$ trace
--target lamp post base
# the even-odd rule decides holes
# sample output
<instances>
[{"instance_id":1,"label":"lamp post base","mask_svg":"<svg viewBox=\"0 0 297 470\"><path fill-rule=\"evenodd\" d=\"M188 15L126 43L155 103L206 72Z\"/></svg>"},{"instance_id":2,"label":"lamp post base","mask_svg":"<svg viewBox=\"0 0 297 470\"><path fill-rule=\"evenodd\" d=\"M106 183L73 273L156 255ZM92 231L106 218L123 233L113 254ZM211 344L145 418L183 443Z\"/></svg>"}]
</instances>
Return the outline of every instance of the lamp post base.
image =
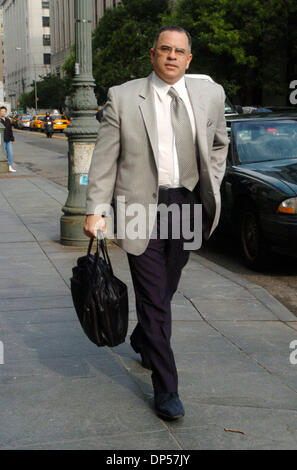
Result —
<instances>
[{"instance_id":1,"label":"lamp post base","mask_svg":"<svg viewBox=\"0 0 297 470\"><path fill-rule=\"evenodd\" d=\"M9 166L7 160L0 160L0 171L1 175L3 173L8 173L9 171Z\"/></svg>"},{"instance_id":2,"label":"lamp post base","mask_svg":"<svg viewBox=\"0 0 297 470\"><path fill-rule=\"evenodd\" d=\"M85 220L85 216L77 215L78 216L70 215L63 215L60 220L61 234L60 240L61 244L66 246L85 247L89 244L89 238L83 234L83 229Z\"/></svg>"}]
</instances>

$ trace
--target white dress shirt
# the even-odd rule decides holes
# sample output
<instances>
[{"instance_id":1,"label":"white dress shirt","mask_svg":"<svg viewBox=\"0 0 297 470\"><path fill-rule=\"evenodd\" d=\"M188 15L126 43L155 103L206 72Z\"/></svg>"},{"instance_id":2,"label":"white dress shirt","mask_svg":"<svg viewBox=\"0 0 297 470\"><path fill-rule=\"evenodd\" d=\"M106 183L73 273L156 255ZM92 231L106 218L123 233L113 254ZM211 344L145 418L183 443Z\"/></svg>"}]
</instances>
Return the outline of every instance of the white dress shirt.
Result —
<instances>
[{"instance_id":1,"label":"white dress shirt","mask_svg":"<svg viewBox=\"0 0 297 470\"><path fill-rule=\"evenodd\" d=\"M157 123L158 153L159 186L163 186L175 188L180 187L178 158L177 153L174 134L172 126L170 105L172 99L168 94L171 85L165 82L153 72L152 77L152 82L154 90L155 100L155 107ZM196 125L191 103L185 83L185 79L183 76L179 81L172 85L182 99L187 109L191 123L194 146L196 142Z\"/></svg>"}]
</instances>

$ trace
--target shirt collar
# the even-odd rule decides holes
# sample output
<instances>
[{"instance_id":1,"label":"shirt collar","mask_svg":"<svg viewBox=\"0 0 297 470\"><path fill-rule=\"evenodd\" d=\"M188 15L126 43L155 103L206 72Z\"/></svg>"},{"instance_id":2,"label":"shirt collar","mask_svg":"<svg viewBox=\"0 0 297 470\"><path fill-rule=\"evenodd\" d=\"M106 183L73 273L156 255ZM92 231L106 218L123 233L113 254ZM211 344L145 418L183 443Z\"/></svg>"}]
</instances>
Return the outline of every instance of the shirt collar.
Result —
<instances>
[{"instance_id":1,"label":"shirt collar","mask_svg":"<svg viewBox=\"0 0 297 470\"><path fill-rule=\"evenodd\" d=\"M182 99L185 93L186 93L186 89L185 78L184 76L177 82L173 85L171 85L162 80L155 72L153 72L152 77L152 83L154 88L158 94L161 100L163 100L171 87L172 86L177 92Z\"/></svg>"}]
</instances>

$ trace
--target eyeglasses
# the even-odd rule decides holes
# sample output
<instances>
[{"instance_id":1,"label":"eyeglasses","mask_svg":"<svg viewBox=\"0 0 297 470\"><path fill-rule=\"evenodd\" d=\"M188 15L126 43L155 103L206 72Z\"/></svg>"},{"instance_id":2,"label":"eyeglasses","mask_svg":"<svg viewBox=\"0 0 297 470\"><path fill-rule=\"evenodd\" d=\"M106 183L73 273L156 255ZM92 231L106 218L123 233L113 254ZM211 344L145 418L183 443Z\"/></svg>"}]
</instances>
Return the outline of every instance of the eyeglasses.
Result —
<instances>
[{"instance_id":1,"label":"eyeglasses","mask_svg":"<svg viewBox=\"0 0 297 470\"><path fill-rule=\"evenodd\" d=\"M186 55L187 53L185 49L181 48L173 48L169 46L165 46L165 45L157 48L160 52L166 54L170 53L171 54L174 49L176 55L181 57Z\"/></svg>"}]
</instances>

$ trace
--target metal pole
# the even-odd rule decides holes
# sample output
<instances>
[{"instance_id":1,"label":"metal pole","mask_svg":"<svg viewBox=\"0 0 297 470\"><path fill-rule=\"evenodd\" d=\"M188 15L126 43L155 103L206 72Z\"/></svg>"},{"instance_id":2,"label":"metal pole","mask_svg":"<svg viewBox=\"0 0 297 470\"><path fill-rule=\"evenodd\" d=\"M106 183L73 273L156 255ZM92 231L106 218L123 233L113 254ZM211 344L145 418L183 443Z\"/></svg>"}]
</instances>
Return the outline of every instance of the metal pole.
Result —
<instances>
[{"instance_id":1,"label":"metal pole","mask_svg":"<svg viewBox=\"0 0 297 470\"><path fill-rule=\"evenodd\" d=\"M17 94L18 92L18 98L16 100L17 112L19 109L19 105L17 103L19 102L20 96L20 83L17 77L17 83L18 89ZM20 47L15 47L16 52L17 51L21 51L23 49ZM16 67L17 69L17 66Z\"/></svg>"},{"instance_id":2,"label":"metal pole","mask_svg":"<svg viewBox=\"0 0 297 470\"><path fill-rule=\"evenodd\" d=\"M92 26L92 0L75 0L74 4L75 10L75 31L76 59L74 85L74 92L71 103L71 111L72 121L65 133L68 138L68 188L69 192L67 200L62 210L64 214L61 218L61 241L62 245L85 246L89 240L83 233L86 205L86 192L88 181L88 173L91 160L98 134L99 124L95 117L97 102L94 92L95 82L92 73L92 44L91 40Z\"/></svg>"},{"instance_id":3,"label":"metal pole","mask_svg":"<svg viewBox=\"0 0 297 470\"><path fill-rule=\"evenodd\" d=\"M36 73L36 65L35 61L33 57L33 56L32 54L32 59L34 66L34 70L35 78L34 82L35 98L35 110L37 116L38 105L37 107L37 90Z\"/></svg>"},{"instance_id":4,"label":"metal pole","mask_svg":"<svg viewBox=\"0 0 297 470\"><path fill-rule=\"evenodd\" d=\"M37 115L38 106L37 105L37 90L36 75L36 70L35 73L35 110Z\"/></svg>"}]
</instances>

